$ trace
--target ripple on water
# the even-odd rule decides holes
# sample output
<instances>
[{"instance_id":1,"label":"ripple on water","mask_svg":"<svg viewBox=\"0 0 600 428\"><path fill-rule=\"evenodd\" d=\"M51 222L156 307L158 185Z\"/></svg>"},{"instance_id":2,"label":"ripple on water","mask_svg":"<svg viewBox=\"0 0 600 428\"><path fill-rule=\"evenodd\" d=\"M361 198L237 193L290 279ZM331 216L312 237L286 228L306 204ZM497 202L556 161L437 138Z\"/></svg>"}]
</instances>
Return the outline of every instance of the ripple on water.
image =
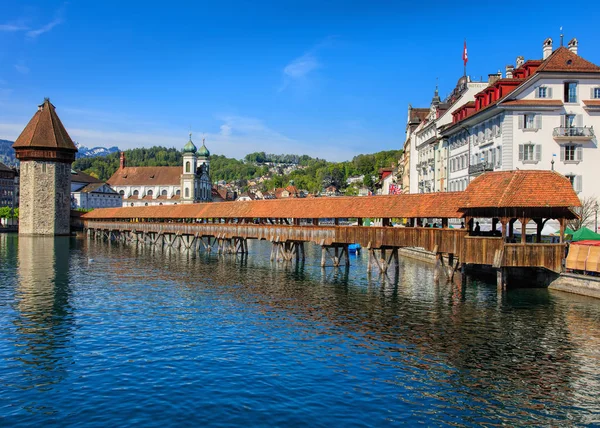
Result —
<instances>
[{"instance_id":1,"label":"ripple on water","mask_svg":"<svg viewBox=\"0 0 600 428\"><path fill-rule=\"evenodd\" d=\"M302 267L269 263L267 243L251 243L251 256L246 259L199 254L195 256L140 247L127 247L71 238L18 240L14 236L0 235L0 421L9 425L55 424L96 426L138 424L147 426L178 425L232 425L367 426L405 423L435 425L536 425L591 424L599 422L600 356L600 306L594 300L541 290L515 290L498 294L494 285L469 279L466 284L434 284L429 265L403 259L397 278L366 277L366 258L353 257L350 271L320 270L316 249L309 247L307 263Z\"/></svg>"}]
</instances>

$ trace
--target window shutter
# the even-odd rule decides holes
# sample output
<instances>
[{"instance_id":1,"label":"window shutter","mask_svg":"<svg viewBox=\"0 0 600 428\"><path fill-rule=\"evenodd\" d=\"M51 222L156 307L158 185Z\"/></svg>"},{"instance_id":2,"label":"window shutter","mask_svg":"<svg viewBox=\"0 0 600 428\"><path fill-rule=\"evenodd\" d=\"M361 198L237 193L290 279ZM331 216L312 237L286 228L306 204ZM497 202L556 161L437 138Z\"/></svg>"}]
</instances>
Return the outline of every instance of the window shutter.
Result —
<instances>
[{"instance_id":1,"label":"window shutter","mask_svg":"<svg viewBox=\"0 0 600 428\"><path fill-rule=\"evenodd\" d=\"M524 127L524 115L522 114L518 116L518 129L523 129Z\"/></svg>"},{"instance_id":2,"label":"window shutter","mask_svg":"<svg viewBox=\"0 0 600 428\"><path fill-rule=\"evenodd\" d=\"M524 146L525 145L521 144L519 146L519 161L523 161L524 157Z\"/></svg>"},{"instance_id":3,"label":"window shutter","mask_svg":"<svg viewBox=\"0 0 600 428\"><path fill-rule=\"evenodd\" d=\"M533 147L535 147L535 160L537 161L541 161L541 145L539 144L537 144Z\"/></svg>"},{"instance_id":4,"label":"window shutter","mask_svg":"<svg viewBox=\"0 0 600 428\"><path fill-rule=\"evenodd\" d=\"M581 114L577 114L579 115L576 115L576 126L578 127L582 127L583 125L583 119Z\"/></svg>"},{"instance_id":5,"label":"window shutter","mask_svg":"<svg viewBox=\"0 0 600 428\"><path fill-rule=\"evenodd\" d=\"M535 90L535 98L540 98L541 87L537 87Z\"/></svg>"},{"instance_id":6,"label":"window shutter","mask_svg":"<svg viewBox=\"0 0 600 428\"><path fill-rule=\"evenodd\" d=\"M574 187L576 192L581 192L582 190L582 177L581 175L577 175L576 177L575 175L575 180Z\"/></svg>"},{"instance_id":7,"label":"window shutter","mask_svg":"<svg viewBox=\"0 0 600 428\"><path fill-rule=\"evenodd\" d=\"M552 93L552 89L553 88L549 87L547 89L547 98L551 98L553 97Z\"/></svg>"},{"instance_id":8,"label":"window shutter","mask_svg":"<svg viewBox=\"0 0 600 428\"><path fill-rule=\"evenodd\" d=\"M590 90L590 99L594 99L595 97L594 98L595 93L595 89L593 86Z\"/></svg>"},{"instance_id":9,"label":"window shutter","mask_svg":"<svg viewBox=\"0 0 600 428\"><path fill-rule=\"evenodd\" d=\"M566 127L566 115L561 115L561 125L559 126L563 127Z\"/></svg>"},{"instance_id":10,"label":"window shutter","mask_svg":"<svg viewBox=\"0 0 600 428\"><path fill-rule=\"evenodd\" d=\"M580 145L576 146L576 160L578 161L582 161L583 149L584 148Z\"/></svg>"},{"instance_id":11,"label":"window shutter","mask_svg":"<svg viewBox=\"0 0 600 428\"><path fill-rule=\"evenodd\" d=\"M564 145L561 145L560 148L560 161L565 161L566 153L566 149Z\"/></svg>"},{"instance_id":12,"label":"window shutter","mask_svg":"<svg viewBox=\"0 0 600 428\"><path fill-rule=\"evenodd\" d=\"M535 125L536 129L541 129L542 127L542 118L541 114L537 114L536 116L535 114Z\"/></svg>"}]
</instances>

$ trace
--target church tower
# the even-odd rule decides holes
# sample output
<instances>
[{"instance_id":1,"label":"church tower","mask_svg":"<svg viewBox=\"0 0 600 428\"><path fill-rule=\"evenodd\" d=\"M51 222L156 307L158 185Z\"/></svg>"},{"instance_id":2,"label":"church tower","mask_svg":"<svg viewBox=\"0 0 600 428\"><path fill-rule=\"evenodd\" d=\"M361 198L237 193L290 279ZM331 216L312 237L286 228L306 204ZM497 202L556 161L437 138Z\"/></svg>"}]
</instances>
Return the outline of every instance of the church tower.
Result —
<instances>
[{"instance_id":1,"label":"church tower","mask_svg":"<svg viewBox=\"0 0 600 428\"><path fill-rule=\"evenodd\" d=\"M70 235L71 185L71 165L74 160L77 149L57 115L53 106L47 97L33 117L13 144L17 157L20 161L20 198L19 235Z\"/></svg>"},{"instance_id":2,"label":"church tower","mask_svg":"<svg viewBox=\"0 0 600 428\"><path fill-rule=\"evenodd\" d=\"M188 135L190 136L189 140L183 149L183 172L181 176L181 199L182 203L192 203L197 200L197 187L196 180L197 182L196 171L196 155L197 149L191 139L191 133Z\"/></svg>"},{"instance_id":3,"label":"church tower","mask_svg":"<svg viewBox=\"0 0 600 428\"><path fill-rule=\"evenodd\" d=\"M198 163L197 168L199 196L200 201L204 202L208 202L212 201L212 185L210 177L210 153L205 144L205 140L203 138L203 143L201 147L198 151Z\"/></svg>"}]
</instances>

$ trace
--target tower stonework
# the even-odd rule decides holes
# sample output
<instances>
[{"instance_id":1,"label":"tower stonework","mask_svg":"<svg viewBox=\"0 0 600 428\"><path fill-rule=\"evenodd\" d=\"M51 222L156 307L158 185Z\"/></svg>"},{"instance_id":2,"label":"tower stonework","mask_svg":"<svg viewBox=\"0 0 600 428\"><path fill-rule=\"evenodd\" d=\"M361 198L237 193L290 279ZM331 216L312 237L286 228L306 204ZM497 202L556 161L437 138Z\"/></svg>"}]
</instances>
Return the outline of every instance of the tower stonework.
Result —
<instances>
[{"instance_id":1,"label":"tower stonework","mask_svg":"<svg viewBox=\"0 0 600 428\"><path fill-rule=\"evenodd\" d=\"M70 235L70 219L71 201L70 197L71 183L71 165L74 160L77 149L62 124L55 111L55 107L46 99L13 145L17 157L20 161L20 190L19 235Z\"/></svg>"}]
</instances>

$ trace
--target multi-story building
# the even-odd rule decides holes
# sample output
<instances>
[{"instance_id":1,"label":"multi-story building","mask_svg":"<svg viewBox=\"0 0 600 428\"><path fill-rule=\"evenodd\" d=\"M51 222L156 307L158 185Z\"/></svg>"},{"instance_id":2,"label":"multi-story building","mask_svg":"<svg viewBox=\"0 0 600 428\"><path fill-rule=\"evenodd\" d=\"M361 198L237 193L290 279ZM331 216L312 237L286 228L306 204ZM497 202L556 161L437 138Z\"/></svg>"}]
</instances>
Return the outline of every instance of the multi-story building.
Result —
<instances>
[{"instance_id":1,"label":"multi-story building","mask_svg":"<svg viewBox=\"0 0 600 428\"><path fill-rule=\"evenodd\" d=\"M473 100L475 95L485 87L487 83L474 82L467 76L463 76L458 81L456 86L450 95L442 102L436 89L427 116L415 129L411 136L411 150L413 154L410 160L410 171L417 180L410 180L410 193L426 193L447 190L448 176L448 144L441 136L440 130L452 122L451 109L458 103Z\"/></svg>"},{"instance_id":2,"label":"multi-story building","mask_svg":"<svg viewBox=\"0 0 600 428\"><path fill-rule=\"evenodd\" d=\"M400 162L402 165L402 175L401 177L402 193L411 193L411 176L416 178L416 163L412 164L413 170L411 170L411 156L413 152L411 148L413 142L415 129L425 120L429 114L429 108L413 108L409 103L408 110L408 115L406 129L406 136L402 155Z\"/></svg>"},{"instance_id":3,"label":"multi-story building","mask_svg":"<svg viewBox=\"0 0 600 428\"><path fill-rule=\"evenodd\" d=\"M139 167L130 167L126 165L125 153L121 153L120 167L109 179L107 183L120 194L123 199L123 206L177 205L183 203L208 202L213 201L213 191L210 176L210 153L206 147L204 141L200 149L196 149L191 137L183 149L183 166Z\"/></svg>"},{"instance_id":4,"label":"multi-story building","mask_svg":"<svg viewBox=\"0 0 600 428\"><path fill-rule=\"evenodd\" d=\"M71 209L87 209L111 207L122 207L122 196L103 181L82 172L71 171Z\"/></svg>"},{"instance_id":5,"label":"multi-story building","mask_svg":"<svg viewBox=\"0 0 600 428\"><path fill-rule=\"evenodd\" d=\"M554 170L568 177L580 196L597 196L596 189L600 176L597 166L600 162L600 153L596 131L600 126L600 67L578 56L578 42L573 38L567 47L561 46L553 52L552 39L546 39L543 44L542 60L526 60L517 56L516 67L507 65L504 79L500 76L475 95L474 100L461 104L452 111L452 122L442 130L441 137L446 140L449 147L448 167L449 173L449 191L464 190L472 178L486 171L524 169Z\"/></svg>"},{"instance_id":6,"label":"multi-story building","mask_svg":"<svg viewBox=\"0 0 600 428\"><path fill-rule=\"evenodd\" d=\"M0 162L0 207L5 207L16 208L18 205L16 198L17 189L15 186L17 174L16 170L7 166Z\"/></svg>"}]
</instances>

